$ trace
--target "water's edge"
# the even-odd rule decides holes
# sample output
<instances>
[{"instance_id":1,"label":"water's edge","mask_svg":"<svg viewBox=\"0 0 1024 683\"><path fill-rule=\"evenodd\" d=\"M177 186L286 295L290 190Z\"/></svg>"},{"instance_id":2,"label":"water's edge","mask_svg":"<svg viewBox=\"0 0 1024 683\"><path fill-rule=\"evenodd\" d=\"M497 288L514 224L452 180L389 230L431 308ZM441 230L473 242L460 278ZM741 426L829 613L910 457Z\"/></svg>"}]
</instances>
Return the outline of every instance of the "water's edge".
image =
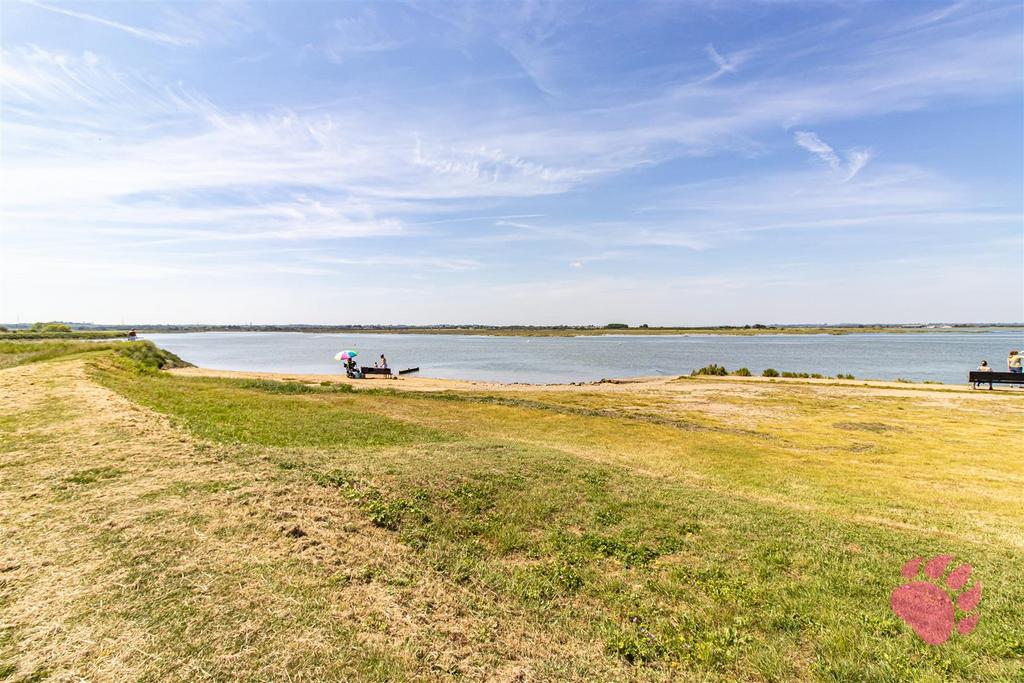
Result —
<instances>
[{"instance_id":1,"label":"water's edge","mask_svg":"<svg viewBox=\"0 0 1024 683\"><path fill-rule=\"evenodd\" d=\"M421 367L420 376L451 379L548 384L596 381L605 378L684 375L713 362L734 371L742 366L759 375L765 368L826 375L851 374L860 379L928 381L961 384L983 358L1000 370L1010 349L1024 348L1024 330L947 331L893 334L713 336L705 335L611 335L572 337L534 337L365 333L351 334L292 332L221 332L152 334L140 335L194 364L213 369L314 374L341 374L340 366L332 357L341 349L357 350L359 363L372 366L383 352L392 368Z\"/></svg>"}]
</instances>

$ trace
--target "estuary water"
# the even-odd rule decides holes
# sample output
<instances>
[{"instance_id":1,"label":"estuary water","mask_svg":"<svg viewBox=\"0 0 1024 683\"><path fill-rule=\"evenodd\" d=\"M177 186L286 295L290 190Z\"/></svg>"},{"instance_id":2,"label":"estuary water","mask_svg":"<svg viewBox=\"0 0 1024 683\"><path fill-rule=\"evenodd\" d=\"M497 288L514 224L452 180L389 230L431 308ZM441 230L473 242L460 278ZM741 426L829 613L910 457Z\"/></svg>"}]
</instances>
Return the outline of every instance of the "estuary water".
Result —
<instances>
[{"instance_id":1,"label":"estuary water","mask_svg":"<svg viewBox=\"0 0 1024 683\"><path fill-rule=\"evenodd\" d=\"M357 350L360 364L370 365L384 352L393 370L419 366L421 376L503 382L562 383L640 376L689 374L692 370L714 362L733 370L744 366L759 375L764 368L829 375L852 374L859 378L966 383L967 373L986 358L995 370L1005 370L1005 359L1010 349L1024 349L1024 329L982 329L888 334L720 336L695 335L665 336L521 337L419 334L324 334L279 332L222 332L139 335L199 366L219 369L295 373L342 374L341 366L332 358L339 350Z\"/></svg>"}]
</instances>

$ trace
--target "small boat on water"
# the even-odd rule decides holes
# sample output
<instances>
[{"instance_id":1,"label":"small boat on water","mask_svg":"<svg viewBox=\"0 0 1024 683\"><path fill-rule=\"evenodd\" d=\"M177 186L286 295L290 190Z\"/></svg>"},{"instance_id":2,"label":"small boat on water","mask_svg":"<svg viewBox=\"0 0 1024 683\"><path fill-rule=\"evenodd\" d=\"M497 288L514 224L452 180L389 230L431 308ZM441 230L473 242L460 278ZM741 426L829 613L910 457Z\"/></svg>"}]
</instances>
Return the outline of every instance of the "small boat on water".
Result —
<instances>
[{"instance_id":1,"label":"small boat on water","mask_svg":"<svg viewBox=\"0 0 1024 683\"><path fill-rule=\"evenodd\" d=\"M415 368L411 368L400 370L398 374L401 375L417 372L419 371L419 367L413 367Z\"/></svg>"}]
</instances>

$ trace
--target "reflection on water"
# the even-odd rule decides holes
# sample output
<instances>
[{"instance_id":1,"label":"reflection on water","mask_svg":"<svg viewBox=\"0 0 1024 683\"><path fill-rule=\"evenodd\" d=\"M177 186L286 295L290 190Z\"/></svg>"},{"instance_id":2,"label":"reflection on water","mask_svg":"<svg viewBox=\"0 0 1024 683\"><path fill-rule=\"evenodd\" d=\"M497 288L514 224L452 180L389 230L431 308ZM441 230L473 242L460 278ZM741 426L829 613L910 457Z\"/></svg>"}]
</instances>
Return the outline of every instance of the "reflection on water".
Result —
<instances>
[{"instance_id":1,"label":"reflection on water","mask_svg":"<svg viewBox=\"0 0 1024 683\"><path fill-rule=\"evenodd\" d=\"M221 369L326 374L341 374L340 364L332 358L342 348L360 352L357 360L369 365L383 352L394 369L420 366L422 376L508 382L551 383L577 382L631 376L688 374L691 370L714 362L732 369L746 367L756 374L767 368L825 374L851 373L858 378L927 380L964 384L967 373L985 358L998 370L1003 368L1008 349L1024 347L1021 329L992 331L846 335L685 336L497 337L459 335L262 333L228 332L142 335L198 366Z\"/></svg>"}]
</instances>

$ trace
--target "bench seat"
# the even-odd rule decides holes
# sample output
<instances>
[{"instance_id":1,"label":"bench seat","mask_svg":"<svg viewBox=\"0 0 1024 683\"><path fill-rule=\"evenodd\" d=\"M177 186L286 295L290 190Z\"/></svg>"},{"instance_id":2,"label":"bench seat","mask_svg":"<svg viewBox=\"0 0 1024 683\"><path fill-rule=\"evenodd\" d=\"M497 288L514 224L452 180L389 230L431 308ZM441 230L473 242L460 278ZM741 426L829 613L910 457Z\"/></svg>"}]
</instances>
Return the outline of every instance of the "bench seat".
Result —
<instances>
[{"instance_id":1,"label":"bench seat","mask_svg":"<svg viewBox=\"0 0 1024 683\"><path fill-rule=\"evenodd\" d=\"M1000 372L992 372L970 371L968 381L972 384L1015 384L1024 385L1024 374L1020 373Z\"/></svg>"},{"instance_id":2,"label":"bench seat","mask_svg":"<svg viewBox=\"0 0 1024 683\"><path fill-rule=\"evenodd\" d=\"M394 376L390 368L381 368L369 366L363 366L360 368L364 377L372 375L387 377Z\"/></svg>"}]
</instances>

